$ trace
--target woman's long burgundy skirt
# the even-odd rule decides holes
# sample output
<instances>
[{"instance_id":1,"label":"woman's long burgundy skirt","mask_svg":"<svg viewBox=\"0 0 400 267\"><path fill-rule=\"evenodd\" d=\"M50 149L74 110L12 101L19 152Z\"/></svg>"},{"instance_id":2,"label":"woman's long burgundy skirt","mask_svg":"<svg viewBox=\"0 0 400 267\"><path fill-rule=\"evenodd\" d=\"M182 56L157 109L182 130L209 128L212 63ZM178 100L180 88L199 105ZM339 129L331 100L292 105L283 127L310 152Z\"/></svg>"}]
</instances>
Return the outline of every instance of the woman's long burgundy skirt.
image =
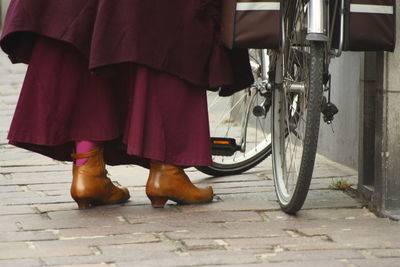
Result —
<instances>
[{"instance_id":1,"label":"woman's long burgundy skirt","mask_svg":"<svg viewBox=\"0 0 400 267\"><path fill-rule=\"evenodd\" d=\"M104 72L96 75L89 72L87 60L71 45L63 42L39 36L36 42L8 136L11 144L40 153L58 160L70 161L74 146L74 141L86 140L97 141L104 141L105 162L111 165L126 164L137 164L148 168L149 159L182 166L195 166L210 165L211 159L207 108L206 90L192 85L174 76L153 70L146 67L129 63L118 66L113 73Z\"/></svg>"}]
</instances>

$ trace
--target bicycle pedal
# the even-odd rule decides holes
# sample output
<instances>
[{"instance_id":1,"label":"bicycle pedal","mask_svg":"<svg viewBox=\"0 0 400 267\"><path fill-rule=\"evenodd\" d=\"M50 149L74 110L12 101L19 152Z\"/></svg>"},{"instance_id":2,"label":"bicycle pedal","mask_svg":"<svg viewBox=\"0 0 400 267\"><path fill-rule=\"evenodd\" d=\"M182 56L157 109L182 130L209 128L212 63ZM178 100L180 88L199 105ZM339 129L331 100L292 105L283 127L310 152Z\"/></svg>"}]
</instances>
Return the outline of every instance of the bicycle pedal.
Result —
<instances>
[{"instance_id":1,"label":"bicycle pedal","mask_svg":"<svg viewBox=\"0 0 400 267\"><path fill-rule=\"evenodd\" d=\"M236 140L232 138L213 138L215 137L211 138L212 150L212 155L221 156L232 156L236 151L240 151L241 147L236 144Z\"/></svg>"}]
</instances>

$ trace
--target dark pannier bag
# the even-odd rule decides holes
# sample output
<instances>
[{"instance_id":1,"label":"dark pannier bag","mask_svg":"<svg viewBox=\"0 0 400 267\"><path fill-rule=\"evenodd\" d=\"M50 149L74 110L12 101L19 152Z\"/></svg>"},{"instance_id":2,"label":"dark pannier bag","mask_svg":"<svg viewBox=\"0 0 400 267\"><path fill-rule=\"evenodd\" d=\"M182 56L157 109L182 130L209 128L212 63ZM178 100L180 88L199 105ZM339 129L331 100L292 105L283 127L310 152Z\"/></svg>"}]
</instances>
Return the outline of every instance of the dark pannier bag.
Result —
<instances>
[{"instance_id":1,"label":"dark pannier bag","mask_svg":"<svg viewBox=\"0 0 400 267\"><path fill-rule=\"evenodd\" d=\"M222 6L221 37L222 42L229 48L237 47L238 48L264 48L273 49L278 48L281 42L281 0L245 0L222 0Z\"/></svg>"},{"instance_id":2,"label":"dark pannier bag","mask_svg":"<svg viewBox=\"0 0 400 267\"><path fill-rule=\"evenodd\" d=\"M393 51L395 47L396 35L396 0L346 0L346 14L345 45L344 50L351 51Z\"/></svg>"}]
</instances>

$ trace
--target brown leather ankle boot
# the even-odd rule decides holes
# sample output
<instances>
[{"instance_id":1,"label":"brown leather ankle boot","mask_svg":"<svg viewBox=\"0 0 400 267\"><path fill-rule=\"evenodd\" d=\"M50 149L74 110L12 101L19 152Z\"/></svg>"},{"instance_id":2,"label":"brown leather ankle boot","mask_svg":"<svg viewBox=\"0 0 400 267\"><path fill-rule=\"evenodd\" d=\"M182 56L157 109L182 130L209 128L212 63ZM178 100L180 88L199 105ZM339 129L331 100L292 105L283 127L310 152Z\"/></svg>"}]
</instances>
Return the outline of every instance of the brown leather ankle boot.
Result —
<instances>
[{"instance_id":1,"label":"brown leather ankle boot","mask_svg":"<svg viewBox=\"0 0 400 267\"><path fill-rule=\"evenodd\" d=\"M211 187L209 187L202 189L193 185L188 177L184 172L182 168L172 165L161 163L151 163L150 172L146 187L146 193L151 201L153 207L163 207L168 199L176 202L180 204L191 204L211 202L213 198L213 191Z\"/></svg>"},{"instance_id":2,"label":"brown leather ankle boot","mask_svg":"<svg viewBox=\"0 0 400 267\"><path fill-rule=\"evenodd\" d=\"M130 197L128 189L116 187L107 176L107 172L105 168L105 164L103 158L103 149L100 147L96 147L90 152L82 154L74 154L71 156L75 159L84 158L88 158L88 161L82 166L73 165L73 181L71 187L71 196L77 203L80 209L88 208L93 205L101 205L121 203L127 201Z\"/></svg>"}]
</instances>

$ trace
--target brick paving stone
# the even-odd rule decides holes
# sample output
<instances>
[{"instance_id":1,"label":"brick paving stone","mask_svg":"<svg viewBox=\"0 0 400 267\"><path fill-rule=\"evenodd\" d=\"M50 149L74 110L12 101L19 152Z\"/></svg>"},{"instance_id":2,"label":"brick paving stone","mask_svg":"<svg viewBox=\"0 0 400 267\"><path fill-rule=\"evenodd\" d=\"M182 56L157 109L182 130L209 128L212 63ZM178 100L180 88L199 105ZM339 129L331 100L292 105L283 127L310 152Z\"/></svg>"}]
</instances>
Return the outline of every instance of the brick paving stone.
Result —
<instances>
[{"instance_id":1,"label":"brick paving stone","mask_svg":"<svg viewBox=\"0 0 400 267\"><path fill-rule=\"evenodd\" d=\"M306 237L302 236L298 237L278 236L280 237L270 237L260 238L256 237L252 238L225 238L224 240L228 245L228 249L233 250L254 250L256 251L269 250L272 252L275 250L319 250L340 249L343 247L339 244L335 243L324 240L320 237L316 236L312 237Z\"/></svg>"},{"instance_id":2,"label":"brick paving stone","mask_svg":"<svg viewBox=\"0 0 400 267\"><path fill-rule=\"evenodd\" d=\"M55 183L70 183L71 181L71 176L70 174L66 175L60 175L48 174L44 173L26 174L24 172L24 178L16 178L14 173L11 177L11 179L4 180L0 180L0 186L6 185L23 185L42 184L46 184L50 182Z\"/></svg>"},{"instance_id":3,"label":"brick paving stone","mask_svg":"<svg viewBox=\"0 0 400 267\"><path fill-rule=\"evenodd\" d=\"M22 173L32 173L30 174L35 173L41 172L42 173L60 171L67 171L71 172L71 165L69 164L53 164L49 165L43 165L27 166L7 167L0 167L0 173L15 173L13 174Z\"/></svg>"},{"instance_id":4,"label":"brick paving stone","mask_svg":"<svg viewBox=\"0 0 400 267\"><path fill-rule=\"evenodd\" d=\"M227 196L223 196L223 201L215 201L211 204L205 205L194 205L180 206L179 208L183 210L202 211L250 211L248 210L257 211L276 210L280 210L279 204L274 200L265 200L251 199L251 195L246 199L227 199Z\"/></svg>"},{"instance_id":5,"label":"brick paving stone","mask_svg":"<svg viewBox=\"0 0 400 267\"><path fill-rule=\"evenodd\" d=\"M364 204L359 202L358 200L354 199L347 195L343 194L343 192L334 190L311 190L308 194L307 198L302 209L310 209L333 208L361 208ZM331 199L335 199L334 203Z\"/></svg>"},{"instance_id":6,"label":"brick paving stone","mask_svg":"<svg viewBox=\"0 0 400 267\"><path fill-rule=\"evenodd\" d=\"M316 179L312 180L310 187L311 190L325 190L330 189L330 186L334 184L338 181L343 179L349 184L357 184L358 180L358 177L356 176L350 176L352 177L340 178L324 178Z\"/></svg>"},{"instance_id":7,"label":"brick paving stone","mask_svg":"<svg viewBox=\"0 0 400 267\"><path fill-rule=\"evenodd\" d=\"M23 231L21 232L10 232L0 233L0 242L6 242L27 241L31 241L50 240L54 240L59 238L52 232L48 231Z\"/></svg>"},{"instance_id":8,"label":"brick paving stone","mask_svg":"<svg viewBox=\"0 0 400 267\"><path fill-rule=\"evenodd\" d=\"M180 240L184 243L186 250L190 251L199 250L203 250L226 249L225 242L224 240L218 239L183 239L185 240Z\"/></svg>"},{"instance_id":9,"label":"brick paving stone","mask_svg":"<svg viewBox=\"0 0 400 267\"><path fill-rule=\"evenodd\" d=\"M97 217L96 218L88 216L86 217L80 215L85 211L76 210L75 216L71 215L69 219L62 218L58 219L51 219L42 215L44 217L41 219L21 218L19 221L22 228L27 231L31 230L61 229L76 228L89 228L93 226L106 227L118 227L127 223L118 216L101 218Z\"/></svg>"},{"instance_id":10,"label":"brick paving stone","mask_svg":"<svg viewBox=\"0 0 400 267\"><path fill-rule=\"evenodd\" d=\"M150 233L125 233L120 235L88 236L64 237L59 238L69 244L84 244L90 246L113 245L135 244L146 243L156 243L160 241L154 234Z\"/></svg>"},{"instance_id":11,"label":"brick paving stone","mask_svg":"<svg viewBox=\"0 0 400 267\"><path fill-rule=\"evenodd\" d=\"M125 224L127 225L122 225L117 227L109 226L105 226L107 227L93 225L92 227L88 228L67 228L63 229L59 228L58 231L58 236L62 239L77 238L75 237L84 236L88 237L95 236L93 237L100 236L113 236L127 234L138 234L145 233L145 231L137 231L137 225ZM148 231L151 233L154 231Z\"/></svg>"},{"instance_id":12,"label":"brick paving stone","mask_svg":"<svg viewBox=\"0 0 400 267\"><path fill-rule=\"evenodd\" d=\"M69 167L65 170L64 170L60 168L60 170L44 170L44 171L31 169L27 172L13 172L11 176L12 179L19 180L38 180L44 184L46 185L50 183L63 183L70 184L72 180L72 173L70 168ZM57 167L57 169L59 165L48 165L50 166ZM33 182L35 183L26 183L29 184L38 184L38 182ZM62 179L61 178L65 181L58 181L58 179Z\"/></svg>"},{"instance_id":13,"label":"brick paving stone","mask_svg":"<svg viewBox=\"0 0 400 267\"><path fill-rule=\"evenodd\" d=\"M116 265L121 267L136 266L157 266L174 267L197 266L224 266L232 264L235 264L235 266L246 266L246 264L255 264L261 262L255 256L245 252L235 252L223 251L220 250L216 251L199 251L184 253L181 255L171 255L145 259L134 261L121 262Z\"/></svg>"},{"instance_id":14,"label":"brick paving stone","mask_svg":"<svg viewBox=\"0 0 400 267\"><path fill-rule=\"evenodd\" d=\"M214 189L214 193L222 197L221 195L232 194L236 194L234 195L245 193L275 193L274 188L270 186L260 186L256 187L243 187L220 189Z\"/></svg>"},{"instance_id":15,"label":"brick paving stone","mask_svg":"<svg viewBox=\"0 0 400 267\"><path fill-rule=\"evenodd\" d=\"M23 228L22 224L28 224L32 223L48 221L48 218L43 217L43 215L39 214L19 214L17 215L12 215L0 216L0 220L1 230L2 232L11 231L17 231L21 229L19 228ZM19 225L21 226L16 226Z\"/></svg>"},{"instance_id":16,"label":"brick paving stone","mask_svg":"<svg viewBox=\"0 0 400 267\"><path fill-rule=\"evenodd\" d=\"M2 232L13 231L18 231L18 227L12 222L8 223L1 223L1 230L0 235Z\"/></svg>"},{"instance_id":17,"label":"brick paving stone","mask_svg":"<svg viewBox=\"0 0 400 267\"><path fill-rule=\"evenodd\" d=\"M1 96L14 95L14 97L16 93L14 87L9 84L6 83L6 84L0 83L1 84L2 84L2 91L1 89L0 94ZM5 74L1 72L2 71L0 69L0 76L2 76ZM10 74L8 73L7 73L8 75Z\"/></svg>"},{"instance_id":18,"label":"brick paving stone","mask_svg":"<svg viewBox=\"0 0 400 267\"><path fill-rule=\"evenodd\" d=\"M162 223L166 219L173 220L175 224L180 225L190 224L191 222L202 223L212 222L249 221L262 221L262 219L256 212L242 211L238 211L234 212L230 211L211 211L207 212L182 212L178 214L174 213L169 213L169 216L161 216L159 215L155 216L154 213L147 216L142 213L130 213L125 216L130 223L136 223L157 222Z\"/></svg>"},{"instance_id":19,"label":"brick paving stone","mask_svg":"<svg viewBox=\"0 0 400 267\"><path fill-rule=\"evenodd\" d=\"M69 195L55 196L47 196L42 196L31 197L23 198L7 199L3 199L2 198L1 203L7 205L21 205L36 204L57 203L63 203L72 201L72 199Z\"/></svg>"},{"instance_id":20,"label":"brick paving stone","mask_svg":"<svg viewBox=\"0 0 400 267\"><path fill-rule=\"evenodd\" d=\"M21 192L25 190L20 186L14 185L10 185L12 186L0 186L0 193L11 192ZM1 200L1 196L0 198Z\"/></svg>"},{"instance_id":21,"label":"brick paving stone","mask_svg":"<svg viewBox=\"0 0 400 267\"><path fill-rule=\"evenodd\" d=\"M99 226L95 224L90 227L84 228L65 228L59 227L53 229L58 229L60 238L66 238L82 236L106 236L128 234L138 234L147 233L164 232L178 230L172 225L166 225L152 224L124 224L116 226Z\"/></svg>"},{"instance_id":22,"label":"brick paving stone","mask_svg":"<svg viewBox=\"0 0 400 267\"><path fill-rule=\"evenodd\" d=\"M40 184L35 184L27 185L27 186L29 190L38 191L46 191L65 190L69 190L71 185L71 183L69 182L67 183L58 183Z\"/></svg>"},{"instance_id":23,"label":"brick paving stone","mask_svg":"<svg viewBox=\"0 0 400 267\"><path fill-rule=\"evenodd\" d=\"M90 256L80 256L58 257L47 257L41 258L45 266L60 266L67 265L65 266L85 265L107 263L113 266L122 266L125 262L126 266L160 266L160 262L164 262L163 258L164 259L175 259L175 264L181 260L177 255L173 253L161 251L141 251L140 255L136 254L138 252L132 251L136 253L134 254L128 252L124 255L117 255L119 256L111 255L102 255L102 254ZM142 263L147 259L155 259L152 265Z\"/></svg>"},{"instance_id":24,"label":"brick paving stone","mask_svg":"<svg viewBox=\"0 0 400 267\"><path fill-rule=\"evenodd\" d=\"M0 147L6 144L7 142L8 144L8 140L6 138L7 133L5 132L8 131L4 129L4 125L2 128L0 125ZM0 104L0 108L1 110L1 106Z\"/></svg>"},{"instance_id":25,"label":"brick paving stone","mask_svg":"<svg viewBox=\"0 0 400 267\"><path fill-rule=\"evenodd\" d=\"M113 257L117 257L126 258L132 257L133 259L142 258L146 258L146 255L141 255L147 253L154 254L158 252L167 252L176 251L179 249L174 242L161 242L155 243L151 243L133 244L112 245L100 246L98 247L101 251L103 255L113 255Z\"/></svg>"},{"instance_id":26,"label":"brick paving stone","mask_svg":"<svg viewBox=\"0 0 400 267\"><path fill-rule=\"evenodd\" d=\"M0 173L0 181L3 181L7 179L6 176L7 175L9 174L4 174Z\"/></svg>"},{"instance_id":27,"label":"brick paving stone","mask_svg":"<svg viewBox=\"0 0 400 267\"><path fill-rule=\"evenodd\" d=\"M176 225L174 221L167 221L163 224L157 223L129 224L121 224L113 226L109 225L105 225L101 226L97 225L85 228L68 228L61 224L58 228L50 226L55 226L58 224L50 224L48 229L59 229L59 235L63 237L85 235L83 236L100 235L106 235L130 233L146 233L165 232L170 238L175 240L200 239L222 239L232 237L238 238L243 237L268 237L287 236L287 233L282 230L279 230L275 228L268 229L268 225L254 225L259 223L242 224L235 227L216 223L198 223L194 222L185 226ZM253 228L249 230L250 225Z\"/></svg>"},{"instance_id":28,"label":"brick paving stone","mask_svg":"<svg viewBox=\"0 0 400 267\"><path fill-rule=\"evenodd\" d=\"M310 236L327 234L334 241L340 244L345 248L400 248L400 240L398 237L398 233L400 233L400 226L398 222L393 223L385 219L379 219L368 219L358 220L355 224L353 220L328 220L308 221L308 223L298 222L292 228L303 234ZM365 229L372 229L369 231Z\"/></svg>"},{"instance_id":29,"label":"brick paving stone","mask_svg":"<svg viewBox=\"0 0 400 267\"><path fill-rule=\"evenodd\" d=\"M41 196L38 192L30 191L21 191L19 192L1 192L0 195L0 203L13 204L19 204L18 200L24 202L26 198L32 199L33 198L41 197ZM13 202L13 200L15 200L18 199L17 202Z\"/></svg>"},{"instance_id":30,"label":"brick paving stone","mask_svg":"<svg viewBox=\"0 0 400 267\"><path fill-rule=\"evenodd\" d=\"M128 165L128 166L122 165L124 166L117 166L109 167L108 169L110 177L112 180L117 181L122 185L127 186L145 186L145 185L147 181L148 173L149 175L148 170L141 167Z\"/></svg>"},{"instance_id":31,"label":"brick paving stone","mask_svg":"<svg viewBox=\"0 0 400 267\"><path fill-rule=\"evenodd\" d=\"M400 233L400 222L393 222L386 219L372 218L370 219L357 220L357 223L353 223L353 220L340 219L336 220L323 220L323 219L316 221L311 220L306 222L302 221L296 222L297 229L304 233L308 235L322 234L323 233L329 232L331 235L341 237L355 237L359 235L367 238L378 234L384 237L389 237L393 235L392 230L395 234L396 232ZM361 233L368 229L374 229L368 236Z\"/></svg>"},{"instance_id":32,"label":"brick paving stone","mask_svg":"<svg viewBox=\"0 0 400 267\"><path fill-rule=\"evenodd\" d=\"M44 156L38 155L38 156L26 150L19 149L15 149L12 147L7 148L1 148L2 157L0 159L0 166L7 170L8 168L17 167L33 166L42 165L59 165L60 163L53 160Z\"/></svg>"},{"instance_id":33,"label":"brick paving stone","mask_svg":"<svg viewBox=\"0 0 400 267\"><path fill-rule=\"evenodd\" d=\"M40 242L30 242L28 243L21 243L21 245L18 249L11 247L2 247L0 251L0 259L12 259L31 258L54 257L70 256L85 255L93 255L93 251L89 248L84 246L58 246L54 241L52 246L40 247ZM4 244L9 244L8 242Z\"/></svg>"},{"instance_id":34,"label":"brick paving stone","mask_svg":"<svg viewBox=\"0 0 400 267\"><path fill-rule=\"evenodd\" d=\"M2 96L2 102L3 102L8 105L16 105L18 100L18 99L19 98L14 95L5 95L7 96Z\"/></svg>"},{"instance_id":35,"label":"brick paving stone","mask_svg":"<svg viewBox=\"0 0 400 267\"><path fill-rule=\"evenodd\" d=\"M288 262L270 263L272 262L257 264L241 265L239 266L248 267L256 267L260 266L277 267L322 267L320 266L327 267L350 267L347 264L336 260L316 260L318 261L297 262ZM226 265L226 267L231 267L236 266L238 265Z\"/></svg>"},{"instance_id":36,"label":"brick paving stone","mask_svg":"<svg viewBox=\"0 0 400 267\"><path fill-rule=\"evenodd\" d=\"M351 174L343 170L336 168L330 168L330 167L326 169L316 167L314 170L313 177L312 176L313 179L328 178L343 178L355 175L354 172Z\"/></svg>"},{"instance_id":37,"label":"brick paving stone","mask_svg":"<svg viewBox=\"0 0 400 267\"><path fill-rule=\"evenodd\" d=\"M267 256L267 261L270 262L307 261L326 260L331 260L354 259L364 259L363 255L358 252L359 251L353 250L331 250L327 251L319 250L315 250L313 251L303 251L300 253L293 251L283 251L272 254Z\"/></svg>"},{"instance_id":38,"label":"brick paving stone","mask_svg":"<svg viewBox=\"0 0 400 267\"><path fill-rule=\"evenodd\" d=\"M239 200L247 202L247 200L249 200L258 201L259 205L270 202L271 201L276 202L276 198L275 193L271 192L263 192L261 193L257 192L241 193L233 194L219 195L220 198L224 201L229 203L233 201L237 201Z\"/></svg>"},{"instance_id":39,"label":"brick paving stone","mask_svg":"<svg viewBox=\"0 0 400 267\"><path fill-rule=\"evenodd\" d=\"M80 256L58 257L51 257L51 256L42 258L45 264L50 265L58 265L87 264L105 262L139 262L150 259L157 259L158 263L164 258L168 258L175 255L176 247L173 243L147 243L143 244L129 244L123 245L101 246L97 247L98 254L91 256ZM146 266L145 264L143 265L140 262L140 266Z\"/></svg>"},{"instance_id":40,"label":"brick paving stone","mask_svg":"<svg viewBox=\"0 0 400 267\"><path fill-rule=\"evenodd\" d=\"M226 238L222 240L226 243L226 247L228 250L239 251L243 250L260 251L268 251L272 253L278 246L276 246L276 242L270 242L273 240L278 239L279 241L278 243L280 248L280 241L282 240L287 240L288 238L284 236L281 236L277 237L256 237L250 238L246 237L238 238Z\"/></svg>"},{"instance_id":41,"label":"brick paving stone","mask_svg":"<svg viewBox=\"0 0 400 267\"><path fill-rule=\"evenodd\" d=\"M148 206L152 203L150 201L145 194L141 195L138 195L136 191L136 193L131 191L131 199L123 205L126 206ZM175 203L174 202L170 201L169 201L166 203L166 206L168 206ZM128 189L130 189L129 187Z\"/></svg>"},{"instance_id":42,"label":"brick paving stone","mask_svg":"<svg viewBox=\"0 0 400 267\"><path fill-rule=\"evenodd\" d=\"M77 208L77 204L74 202L70 202L68 203L61 203L47 204L49 203L43 204L36 204L31 206L35 208L39 211L43 213L53 211L61 211L72 210Z\"/></svg>"},{"instance_id":43,"label":"brick paving stone","mask_svg":"<svg viewBox=\"0 0 400 267\"><path fill-rule=\"evenodd\" d=\"M60 265L56 267L105 267L109 266L112 267L116 266L114 264L100 263L98 264L81 264L75 265L77 264L71 265Z\"/></svg>"},{"instance_id":44,"label":"brick paving stone","mask_svg":"<svg viewBox=\"0 0 400 267\"><path fill-rule=\"evenodd\" d=\"M28 244L25 242L1 242L0 245L0 252L4 250L5 249L15 250L24 249L28 248Z\"/></svg>"},{"instance_id":45,"label":"brick paving stone","mask_svg":"<svg viewBox=\"0 0 400 267\"><path fill-rule=\"evenodd\" d=\"M237 183L244 182L249 182L253 181L258 182L265 179L261 179L258 175L248 175L248 173L244 173L246 174L227 176L217 177L213 178L215 177L210 178L210 184L214 185L212 186L223 187L224 185L228 185L233 182Z\"/></svg>"},{"instance_id":46,"label":"brick paving stone","mask_svg":"<svg viewBox=\"0 0 400 267\"><path fill-rule=\"evenodd\" d=\"M273 182L269 181L262 180L258 180L254 181L242 181L238 182L220 183L213 184L213 188L216 189L221 189L238 188L251 187L249 188L256 187L273 187Z\"/></svg>"},{"instance_id":47,"label":"brick paving stone","mask_svg":"<svg viewBox=\"0 0 400 267\"><path fill-rule=\"evenodd\" d=\"M152 208L150 205L142 206L123 206L113 205L111 206L99 207L98 209L78 210L59 211L53 212L49 212L48 216L54 220L62 221L72 217L77 217L82 220L86 219L91 220L95 220L114 219L120 216L124 216L125 219L139 217L143 217L144 219L135 223L141 223L149 222L148 220L153 218L157 219L158 218L163 219L172 217L180 211L172 207L168 207L160 210Z\"/></svg>"},{"instance_id":48,"label":"brick paving stone","mask_svg":"<svg viewBox=\"0 0 400 267\"><path fill-rule=\"evenodd\" d=\"M303 210L299 211L295 216L287 214L281 211L269 211L265 212L265 213L269 220L274 221L284 221L291 220L289 221L308 220L327 220L325 219L334 220L341 219L348 220L369 219L373 219L377 217L365 208L361 209L347 208L334 208L332 209L323 209Z\"/></svg>"},{"instance_id":49,"label":"brick paving stone","mask_svg":"<svg viewBox=\"0 0 400 267\"><path fill-rule=\"evenodd\" d=\"M27 205L9 206L0 205L0 215L10 215L27 214L36 213L36 211L34 209Z\"/></svg>"},{"instance_id":50,"label":"brick paving stone","mask_svg":"<svg viewBox=\"0 0 400 267\"><path fill-rule=\"evenodd\" d=\"M311 250L326 250L324 251L333 250L350 249L359 250L368 249L369 251L374 248L383 246L378 242L358 242L348 243L332 241L329 239L330 235L323 235L319 236L313 236L307 237L303 236L293 237L282 236L278 237L271 237L255 239L256 238L245 238L233 239L225 238L224 241L228 243L232 249L244 249L251 248L256 250L260 248L263 248L268 246L289 251L295 251L300 254L304 251Z\"/></svg>"},{"instance_id":51,"label":"brick paving stone","mask_svg":"<svg viewBox=\"0 0 400 267\"><path fill-rule=\"evenodd\" d=\"M288 234L284 232L282 227L276 225L272 227L270 226L272 225L264 222L238 222L232 223L229 222L225 223L214 223L192 224L186 226L179 231L169 232L167 235L174 239L188 239L192 238L199 239L208 239L212 238L216 239L235 238L263 237L270 237L285 236Z\"/></svg>"},{"instance_id":52,"label":"brick paving stone","mask_svg":"<svg viewBox=\"0 0 400 267\"><path fill-rule=\"evenodd\" d=\"M70 189L66 189L64 190L60 190L44 191L38 191L41 193L46 195L47 196L68 196L70 193Z\"/></svg>"},{"instance_id":53,"label":"brick paving stone","mask_svg":"<svg viewBox=\"0 0 400 267\"><path fill-rule=\"evenodd\" d=\"M8 125L10 125L11 121L8 117L2 117L4 116L0 117L0 130L3 131L7 131L8 129Z\"/></svg>"},{"instance_id":54,"label":"brick paving stone","mask_svg":"<svg viewBox=\"0 0 400 267\"><path fill-rule=\"evenodd\" d=\"M11 267L22 266L26 266L33 267L42 266L42 262L38 259L13 259L11 260L0 260L0 266L5 267Z\"/></svg>"},{"instance_id":55,"label":"brick paving stone","mask_svg":"<svg viewBox=\"0 0 400 267\"><path fill-rule=\"evenodd\" d=\"M6 84L8 85L13 84L17 81L16 80L21 78L19 74L18 76L14 71L9 71L8 75L2 76L2 79L0 84ZM15 96L15 95L16 94L12 95Z\"/></svg>"},{"instance_id":56,"label":"brick paving stone","mask_svg":"<svg viewBox=\"0 0 400 267\"><path fill-rule=\"evenodd\" d=\"M383 267L399 267L400 265L400 258L381 258L379 259L366 259L354 260L350 260L351 265L349 266L366 267L378 267L376 266Z\"/></svg>"},{"instance_id":57,"label":"brick paving stone","mask_svg":"<svg viewBox=\"0 0 400 267\"><path fill-rule=\"evenodd\" d=\"M41 259L44 264L44 266L80 266L102 264L106 263L112 266L116 266L115 263L115 258L105 257L101 255L95 255L93 256L80 256L58 257L45 257Z\"/></svg>"},{"instance_id":58,"label":"brick paving stone","mask_svg":"<svg viewBox=\"0 0 400 267\"><path fill-rule=\"evenodd\" d=\"M207 250L203 251L190 251L189 254L192 259L193 265L217 265L236 264L238 265L252 263L259 263L260 261L255 255L250 252L244 251L235 251L213 250Z\"/></svg>"},{"instance_id":59,"label":"brick paving stone","mask_svg":"<svg viewBox=\"0 0 400 267\"><path fill-rule=\"evenodd\" d=\"M137 261L125 261L119 262L116 264L118 267L122 267L143 266L143 267L150 266L174 267L202 266L208 266L206 265L199 265L196 263L194 263L194 261L191 257L187 256L182 256L171 254L173 255L168 255L161 258L159 255L157 258L151 258L143 260Z\"/></svg>"},{"instance_id":60,"label":"brick paving stone","mask_svg":"<svg viewBox=\"0 0 400 267\"><path fill-rule=\"evenodd\" d=\"M86 236L80 235L82 236L67 237L57 236L57 239L49 240L38 240L34 243L37 247L41 248L62 247L84 246L87 247L114 246L122 246L136 244L140 244L144 246L148 244L153 244L160 243L160 239L153 234L145 233L128 233L130 234L112 235L108 235ZM55 233L59 233L56 230Z\"/></svg>"},{"instance_id":61,"label":"brick paving stone","mask_svg":"<svg viewBox=\"0 0 400 267\"><path fill-rule=\"evenodd\" d=\"M394 249L387 248L385 249L372 249L368 250L372 255L378 258L389 258L393 257L394 258L399 258L400 260L400 248Z\"/></svg>"}]
</instances>

